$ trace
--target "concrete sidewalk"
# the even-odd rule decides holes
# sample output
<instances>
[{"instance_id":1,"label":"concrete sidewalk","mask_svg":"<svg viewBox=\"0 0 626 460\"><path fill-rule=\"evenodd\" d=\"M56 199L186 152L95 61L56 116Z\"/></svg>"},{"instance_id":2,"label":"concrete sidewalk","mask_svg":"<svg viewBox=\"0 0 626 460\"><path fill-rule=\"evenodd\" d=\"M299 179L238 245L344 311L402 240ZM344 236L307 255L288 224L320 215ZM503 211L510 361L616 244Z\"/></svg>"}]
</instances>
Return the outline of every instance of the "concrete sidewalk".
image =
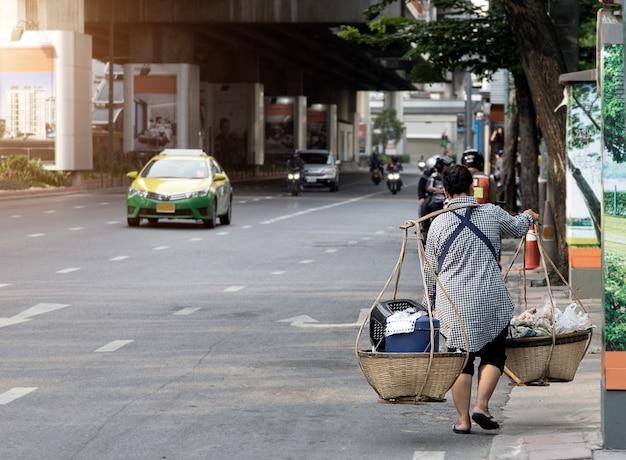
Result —
<instances>
[{"instance_id":1,"label":"concrete sidewalk","mask_svg":"<svg viewBox=\"0 0 626 460\"><path fill-rule=\"evenodd\" d=\"M586 355L581 362L573 381L562 383L553 382L546 386L514 386L511 391L510 398L500 414L501 429L492 442L489 459L494 460L580 460L585 459L608 460L626 459L626 450L604 450L601 428L601 338L603 326L603 305L601 299L581 299L595 326L591 342ZM529 309L544 304L549 292L542 269L526 271L526 303ZM522 306L524 302L524 290L523 271L515 269L521 266L521 259L509 274L507 283L515 304ZM552 294L558 308L562 310L571 302L569 289L565 286L551 286ZM503 264L513 256L514 250L503 245Z\"/></svg>"}]
</instances>

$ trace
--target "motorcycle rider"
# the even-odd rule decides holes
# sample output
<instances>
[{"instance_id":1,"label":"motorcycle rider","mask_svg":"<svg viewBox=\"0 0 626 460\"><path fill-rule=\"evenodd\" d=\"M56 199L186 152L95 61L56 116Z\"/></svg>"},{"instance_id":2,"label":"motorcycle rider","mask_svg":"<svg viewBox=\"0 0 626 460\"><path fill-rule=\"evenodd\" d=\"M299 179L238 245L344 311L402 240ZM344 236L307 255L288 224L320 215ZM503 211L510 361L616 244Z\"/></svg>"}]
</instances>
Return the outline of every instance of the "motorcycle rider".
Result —
<instances>
[{"instance_id":1,"label":"motorcycle rider","mask_svg":"<svg viewBox=\"0 0 626 460\"><path fill-rule=\"evenodd\" d=\"M423 204L428 197L428 193L426 189L429 177L435 172L435 163L439 157L438 155L429 158L424 164L422 175L419 180L418 183L417 193L418 197L418 210L421 214Z\"/></svg>"},{"instance_id":2,"label":"motorcycle rider","mask_svg":"<svg viewBox=\"0 0 626 460\"><path fill-rule=\"evenodd\" d=\"M443 177L454 163L450 156L445 155L438 158L435 163L435 171L428 179L426 190L429 195L422 205L420 216L424 216L430 213L443 209L445 200L445 194L443 182ZM424 242L432 219L421 222L421 231Z\"/></svg>"},{"instance_id":3,"label":"motorcycle rider","mask_svg":"<svg viewBox=\"0 0 626 460\"><path fill-rule=\"evenodd\" d=\"M390 161L387 165L386 170L388 172L398 172L403 171L403 167L398 156L399 155L392 155L390 159ZM399 181L399 186L402 187L403 183L401 177ZM389 186L389 183L386 184Z\"/></svg>"},{"instance_id":4,"label":"motorcycle rider","mask_svg":"<svg viewBox=\"0 0 626 460\"><path fill-rule=\"evenodd\" d=\"M497 185L493 177L490 177L483 172L484 164L484 158L481 152L474 149L468 149L463 152L462 161L462 165L466 167L471 173L473 177L473 183L474 197L479 204L490 203L496 203L497 197Z\"/></svg>"},{"instance_id":5,"label":"motorcycle rider","mask_svg":"<svg viewBox=\"0 0 626 460\"><path fill-rule=\"evenodd\" d=\"M287 162L287 170L290 172L300 172L300 178L301 176L299 187L301 191L303 189L302 180L304 176L304 168L305 164L301 157L300 158L299 150L294 150L291 158Z\"/></svg>"},{"instance_id":6,"label":"motorcycle rider","mask_svg":"<svg viewBox=\"0 0 626 460\"><path fill-rule=\"evenodd\" d=\"M371 173L374 173L375 171L379 171L380 176L382 177L384 171L383 162L378 156L378 155L375 151L374 154L373 152L369 161L369 169Z\"/></svg>"}]
</instances>

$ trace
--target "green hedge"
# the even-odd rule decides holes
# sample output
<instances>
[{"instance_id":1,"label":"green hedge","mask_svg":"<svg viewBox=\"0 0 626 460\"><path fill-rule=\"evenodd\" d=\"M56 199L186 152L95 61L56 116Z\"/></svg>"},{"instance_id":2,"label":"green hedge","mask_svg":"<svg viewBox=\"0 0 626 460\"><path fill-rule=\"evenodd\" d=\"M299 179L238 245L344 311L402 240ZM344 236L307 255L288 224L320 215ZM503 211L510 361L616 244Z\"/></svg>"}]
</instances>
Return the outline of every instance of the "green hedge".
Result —
<instances>
[{"instance_id":1,"label":"green hedge","mask_svg":"<svg viewBox=\"0 0 626 460\"><path fill-rule=\"evenodd\" d=\"M17 189L33 187L44 188L70 185L70 178L69 173L61 171L55 171L46 169L44 163L39 159L33 159L29 160L27 156L23 155L18 155L5 158L0 164L0 185L4 189Z\"/></svg>"},{"instance_id":2,"label":"green hedge","mask_svg":"<svg viewBox=\"0 0 626 460\"><path fill-rule=\"evenodd\" d=\"M626 279L626 257L608 254L605 257L605 346L607 351L626 351L626 286L623 281Z\"/></svg>"},{"instance_id":3,"label":"green hedge","mask_svg":"<svg viewBox=\"0 0 626 460\"><path fill-rule=\"evenodd\" d=\"M603 195L604 205L604 212L609 215L626 216L626 192L621 191L615 192L609 192L605 191Z\"/></svg>"}]
</instances>

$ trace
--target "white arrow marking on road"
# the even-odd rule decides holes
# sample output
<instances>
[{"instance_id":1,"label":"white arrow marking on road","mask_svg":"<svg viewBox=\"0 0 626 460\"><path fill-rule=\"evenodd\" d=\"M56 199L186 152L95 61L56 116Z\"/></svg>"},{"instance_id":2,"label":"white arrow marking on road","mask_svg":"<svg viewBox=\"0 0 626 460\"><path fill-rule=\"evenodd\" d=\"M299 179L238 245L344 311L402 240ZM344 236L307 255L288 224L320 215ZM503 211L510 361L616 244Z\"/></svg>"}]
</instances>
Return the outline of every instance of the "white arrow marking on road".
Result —
<instances>
[{"instance_id":1,"label":"white arrow marking on road","mask_svg":"<svg viewBox=\"0 0 626 460\"><path fill-rule=\"evenodd\" d=\"M0 328L4 327L18 324L30 321L34 316L54 311L63 308L67 307L70 305L60 304L50 304L40 303L35 306L24 311L10 318L0 318Z\"/></svg>"},{"instance_id":2,"label":"white arrow marking on road","mask_svg":"<svg viewBox=\"0 0 626 460\"><path fill-rule=\"evenodd\" d=\"M134 340L115 340L95 350L94 352L98 353L99 352L112 352L117 350L130 343L134 342Z\"/></svg>"},{"instance_id":3,"label":"white arrow marking on road","mask_svg":"<svg viewBox=\"0 0 626 460\"><path fill-rule=\"evenodd\" d=\"M5 405L38 389L38 387L15 387L1 394L0 395L0 405Z\"/></svg>"},{"instance_id":4,"label":"white arrow marking on road","mask_svg":"<svg viewBox=\"0 0 626 460\"><path fill-rule=\"evenodd\" d=\"M302 315L282 320L278 320L278 322L288 322L292 326L298 327L321 328L330 328L359 327L362 323L369 310L370 309L361 309L357 322L353 323L320 323L316 320L307 315Z\"/></svg>"}]
</instances>

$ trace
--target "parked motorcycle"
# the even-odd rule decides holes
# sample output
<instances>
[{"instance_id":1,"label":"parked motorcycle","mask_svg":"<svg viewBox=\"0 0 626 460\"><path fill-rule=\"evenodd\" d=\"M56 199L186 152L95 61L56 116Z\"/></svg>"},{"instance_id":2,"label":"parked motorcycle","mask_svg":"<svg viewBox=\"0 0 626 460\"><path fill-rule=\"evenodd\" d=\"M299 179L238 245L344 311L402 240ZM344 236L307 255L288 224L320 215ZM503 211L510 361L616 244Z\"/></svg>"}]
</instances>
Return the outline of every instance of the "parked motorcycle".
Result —
<instances>
[{"instance_id":1,"label":"parked motorcycle","mask_svg":"<svg viewBox=\"0 0 626 460\"><path fill-rule=\"evenodd\" d=\"M303 173L299 170L289 170L287 175L288 189L292 196L297 196L301 190L302 186L302 182L301 184Z\"/></svg>"},{"instance_id":2,"label":"parked motorcycle","mask_svg":"<svg viewBox=\"0 0 626 460\"><path fill-rule=\"evenodd\" d=\"M387 174L387 186L391 192L394 195L402 189L402 183L399 169L390 169Z\"/></svg>"}]
</instances>

